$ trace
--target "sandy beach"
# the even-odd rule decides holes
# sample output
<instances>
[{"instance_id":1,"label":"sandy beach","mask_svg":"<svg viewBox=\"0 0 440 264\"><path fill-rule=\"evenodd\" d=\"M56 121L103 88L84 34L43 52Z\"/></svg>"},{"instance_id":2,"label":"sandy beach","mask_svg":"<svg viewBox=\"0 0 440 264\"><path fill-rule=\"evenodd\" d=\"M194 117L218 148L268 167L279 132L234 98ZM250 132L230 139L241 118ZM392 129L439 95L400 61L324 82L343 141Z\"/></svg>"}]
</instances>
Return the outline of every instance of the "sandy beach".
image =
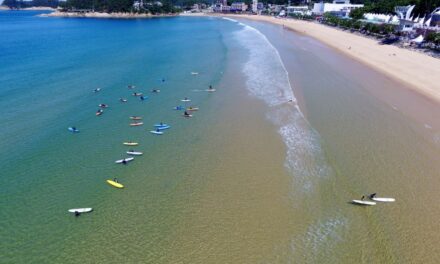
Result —
<instances>
[{"instance_id":1,"label":"sandy beach","mask_svg":"<svg viewBox=\"0 0 440 264\"><path fill-rule=\"evenodd\" d=\"M308 22L299 20L274 18L276 17L252 15L227 15L230 17L237 17L259 21L263 21L284 26L299 33L307 35L314 38L351 57L376 69L389 76L407 84L422 94L440 103L440 60L423 54L403 49L390 45L380 45L377 41L336 29L312 22Z\"/></svg>"}]
</instances>

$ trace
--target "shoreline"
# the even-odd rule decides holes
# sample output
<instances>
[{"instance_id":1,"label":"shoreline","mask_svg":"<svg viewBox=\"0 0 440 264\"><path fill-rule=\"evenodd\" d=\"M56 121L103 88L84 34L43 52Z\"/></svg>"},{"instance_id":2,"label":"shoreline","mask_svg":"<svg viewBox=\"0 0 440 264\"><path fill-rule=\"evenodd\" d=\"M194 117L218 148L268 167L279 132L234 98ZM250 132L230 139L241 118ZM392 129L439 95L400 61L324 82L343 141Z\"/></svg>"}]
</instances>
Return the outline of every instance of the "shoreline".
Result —
<instances>
[{"instance_id":1,"label":"shoreline","mask_svg":"<svg viewBox=\"0 0 440 264\"><path fill-rule=\"evenodd\" d=\"M0 8L0 10L9 10L26 11L56 11L56 9L55 8L47 7L34 7L20 8L16 9L10 8L6 6L1 5Z\"/></svg>"},{"instance_id":2,"label":"shoreline","mask_svg":"<svg viewBox=\"0 0 440 264\"><path fill-rule=\"evenodd\" d=\"M390 45L379 45L377 41L350 33L324 26L316 23L290 19L281 19L272 17L256 15L229 15L218 15L221 17L240 18L280 25L295 32L309 36L350 57L380 72L385 75L403 83L413 90L440 104L440 60L424 54Z\"/></svg>"},{"instance_id":3,"label":"shoreline","mask_svg":"<svg viewBox=\"0 0 440 264\"><path fill-rule=\"evenodd\" d=\"M76 18L101 18L124 19L132 19L145 18L168 17L173 17L179 15L177 14L169 14L157 15L147 14L125 13L108 13L96 12L84 13L68 12L64 12L57 11L47 14L42 14L38 16L43 17L53 17Z\"/></svg>"}]
</instances>

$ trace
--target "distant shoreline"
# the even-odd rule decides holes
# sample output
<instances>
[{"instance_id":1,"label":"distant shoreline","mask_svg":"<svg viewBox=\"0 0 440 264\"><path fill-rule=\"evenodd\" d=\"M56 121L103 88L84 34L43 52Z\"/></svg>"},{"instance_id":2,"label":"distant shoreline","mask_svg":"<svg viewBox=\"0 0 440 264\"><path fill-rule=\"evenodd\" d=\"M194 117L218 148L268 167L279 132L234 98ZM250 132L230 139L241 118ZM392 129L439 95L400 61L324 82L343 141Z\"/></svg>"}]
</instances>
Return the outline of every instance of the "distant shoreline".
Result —
<instances>
[{"instance_id":1,"label":"distant shoreline","mask_svg":"<svg viewBox=\"0 0 440 264\"><path fill-rule=\"evenodd\" d=\"M85 13L71 12L64 12L57 11L47 14L42 14L38 16L45 17L53 17L76 18L103 18L126 19L132 19L145 18L166 17L171 17L178 16L178 14L165 14L157 15L147 14L125 13L114 13L92 12Z\"/></svg>"},{"instance_id":2,"label":"distant shoreline","mask_svg":"<svg viewBox=\"0 0 440 264\"><path fill-rule=\"evenodd\" d=\"M33 11L31 10L40 11L56 11L56 9L55 8L47 7L30 7L24 8L12 9L7 6L1 5L0 8L0 10L10 10L27 11Z\"/></svg>"}]
</instances>

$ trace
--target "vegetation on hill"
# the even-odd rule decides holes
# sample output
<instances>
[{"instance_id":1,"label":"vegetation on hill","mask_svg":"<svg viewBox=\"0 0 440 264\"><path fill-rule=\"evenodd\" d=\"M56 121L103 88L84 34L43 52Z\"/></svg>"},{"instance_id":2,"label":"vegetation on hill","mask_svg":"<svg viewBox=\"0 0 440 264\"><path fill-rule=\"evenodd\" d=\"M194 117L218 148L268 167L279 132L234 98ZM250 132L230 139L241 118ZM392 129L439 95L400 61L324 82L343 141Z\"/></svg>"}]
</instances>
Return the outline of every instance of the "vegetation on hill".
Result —
<instances>
[{"instance_id":1,"label":"vegetation on hill","mask_svg":"<svg viewBox=\"0 0 440 264\"><path fill-rule=\"evenodd\" d=\"M58 7L60 1L56 0L35 0L31 1L15 0L3 0L3 5L7 6L10 8L16 9L32 7L50 7L54 8Z\"/></svg>"},{"instance_id":2,"label":"vegetation on hill","mask_svg":"<svg viewBox=\"0 0 440 264\"><path fill-rule=\"evenodd\" d=\"M93 10L99 12L105 12L109 13L116 12L125 12L148 13L156 14L167 13L175 13L180 11L174 7L170 0L158 1L144 1L144 6L137 8L133 8L134 0L68 0L60 6L65 10L86 9Z\"/></svg>"}]
</instances>

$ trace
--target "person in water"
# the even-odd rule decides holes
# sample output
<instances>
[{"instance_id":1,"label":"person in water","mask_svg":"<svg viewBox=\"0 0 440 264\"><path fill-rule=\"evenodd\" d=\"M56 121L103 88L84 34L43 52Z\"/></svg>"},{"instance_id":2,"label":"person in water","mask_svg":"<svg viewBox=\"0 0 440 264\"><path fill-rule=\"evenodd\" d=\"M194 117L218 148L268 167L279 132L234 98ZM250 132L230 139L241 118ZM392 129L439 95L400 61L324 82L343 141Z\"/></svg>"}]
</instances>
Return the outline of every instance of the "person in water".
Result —
<instances>
[{"instance_id":1,"label":"person in water","mask_svg":"<svg viewBox=\"0 0 440 264\"><path fill-rule=\"evenodd\" d=\"M363 196L362 195L361 200L364 200L365 198L365 196Z\"/></svg>"},{"instance_id":2,"label":"person in water","mask_svg":"<svg viewBox=\"0 0 440 264\"><path fill-rule=\"evenodd\" d=\"M186 110L184 113L185 116L189 116L189 114Z\"/></svg>"},{"instance_id":3,"label":"person in water","mask_svg":"<svg viewBox=\"0 0 440 264\"><path fill-rule=\"evenodd\" d=\"M127 164L127 162L124 158L122 162L123 164Z\"/></svg>"},{"instance_id":4,"label":"person in water","mask_svg":"<svg viewBox=\"0 0 440 264\"><path fill-rule=\"evenodd\" d=\"M75 210L74 214L76 217L80 216L80 212L76 211Z\"/></svg>"},{"instance_id":5,"label":"person in water","mask_svg":"<svg viewBox=\"0 0 440 264\"><path fill-rule=\"evenodd\" d=\"M375 198L376 194L377 193L372 193L374 194L370 194L369 197L371 199Z\"/></svg>"},{"instance_id":6,"label":"person in water","mask_svg":"<svg viewBox=\"0 0 440 264\"><path fill-rule=\"evenodd\" d=\"M113 180L114 182L118 182L117 178L114 178Z\"/></svg>"}]
</instances>

